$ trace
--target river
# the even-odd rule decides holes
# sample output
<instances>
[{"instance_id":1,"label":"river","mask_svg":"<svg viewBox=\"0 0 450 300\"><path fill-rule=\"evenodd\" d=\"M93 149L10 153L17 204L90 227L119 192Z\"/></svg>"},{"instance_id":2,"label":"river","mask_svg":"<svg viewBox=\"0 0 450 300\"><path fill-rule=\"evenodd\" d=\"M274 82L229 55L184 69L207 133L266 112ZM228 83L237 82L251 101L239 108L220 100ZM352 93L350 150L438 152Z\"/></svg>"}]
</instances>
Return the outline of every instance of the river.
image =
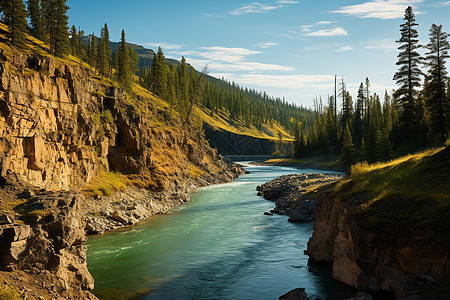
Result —
<instances>
[{"instance_id":1,"label":"river","mask_svg":"<svg viewBox=\"0 0 450 300\"><path fill-rule=\"evenodd\" d=\"M308 256L303 253L312 232L312 224L301 224L289 223L286 216L267 216L262 214L274 207L274 203L256 195L256 186L284 174L322 171L307 169L301 170L287 167L271 166L246 166L250 172L231 183L200 188L191 195L191 201L171 210L170 214L153 216L137 226L122 229L100 236L91 236L88 240L88 267L96 281L94 293L101 299L276 299L293 288L304 287L308 295L324 299L346 299L357 292L331 278L330 265L308 265Z\"/></svg>"}]
</instances>

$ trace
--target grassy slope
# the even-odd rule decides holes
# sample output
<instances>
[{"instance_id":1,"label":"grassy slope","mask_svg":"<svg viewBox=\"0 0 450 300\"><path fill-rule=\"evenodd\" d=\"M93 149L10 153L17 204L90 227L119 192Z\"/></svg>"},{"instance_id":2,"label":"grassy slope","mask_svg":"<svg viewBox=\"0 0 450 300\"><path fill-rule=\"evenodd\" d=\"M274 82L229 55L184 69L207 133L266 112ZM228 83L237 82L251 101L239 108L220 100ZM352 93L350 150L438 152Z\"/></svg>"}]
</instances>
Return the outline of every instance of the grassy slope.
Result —
<instances>
[{"instance_id":1,"label":"grassy slope","mask_svg":"<svg viewBox=\"0 0 450 300\"><path fill-rule=\"evenodd\" d=\"M353 166L350 178L340 183L335 190L339 201L345 204L360 205L356 213L360 225L375 232L382 232L394 228L410 228L417 229L432 228L435 233L434 240L448 243L450 236L450 147L434 149L399 158L390 162L371 165L361 164Z\"/></svg>"},{"instance_id":2,"label":"grassy slope","mask_svg":"<svg viewBox=\"0 0 450 300\"><path fill-rule=\"evenodd\" d=\"M154 174L143 174L126 176L120 173L108 172L99 172L96 177L83 188L84 192L89 195L110 195L122 190L128 185L148 188L157 187L161 185L164 176L171 176L184 166L185 162L177 159L181 154L167 147L156 147L153 149L154 155L154 163L159 177ZM44 57L48 57L55 61L55 67L62 65L80 66L91 70L91 78L99 84L100 88L95 92L100 96L104 96L107 88L112 86L116 87L120 86L118 82L109 78L95 75L95 70L90 66L76 57L69 55L62 58L54 57L45 43L31 36L27 36L27 45L22 49L18 50L6 43L8 27L0 22L0 48L5 56L10 59L14 56L22 53L33 54ZM154 111L169 111L169 105L163 100L157 97L138 84L138 78L134 75L134 82L132 88L132 95L126 94L122 102L133 106L142 113L147 115L153 112L149 112L149 106ZM181 118L176 111L171 111L172 122L168 122L158 114L150 118L150 125L153 129L163 133L178 133L181 125L176 121ZM36 71L25 67L18 69L12 64L7 64L8 71L21 76L26 76ZM200 176L202 171L192 164L189 165L191 175L194 177Z\"/></svg>"},{"instance_id":3,"label":"grassy slope","mask_svg":"<svg viewBox=\"0 0 450 300\"><path fill-rule=\"evenodd\" d=\"M231 132L236 134L245 135L253 137L277 141L278 139L278 132L280 132L284 141L294 141L293 137L291 136L283 126L278 123L276 123L272 126L265 124L258 128L253 125L249 127L245 125L244 121L232 122L229 121L229 114L224 113L214 114L214 116L211 116L210 111L206 109L202 108L196 108L194 113L197 118L199 117L206 123L210 125L213 129Z\"/></svg>"}]
</instances>

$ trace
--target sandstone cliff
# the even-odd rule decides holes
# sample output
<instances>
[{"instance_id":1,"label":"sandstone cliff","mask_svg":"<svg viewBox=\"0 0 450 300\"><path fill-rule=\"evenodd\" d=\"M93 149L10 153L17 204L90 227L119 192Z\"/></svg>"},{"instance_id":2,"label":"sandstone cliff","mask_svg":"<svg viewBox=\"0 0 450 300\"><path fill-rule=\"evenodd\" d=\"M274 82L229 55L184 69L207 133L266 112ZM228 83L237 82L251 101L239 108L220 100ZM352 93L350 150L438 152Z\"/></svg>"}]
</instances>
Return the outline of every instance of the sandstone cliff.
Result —
<instances>
[{"instance_id":1,"label":"sandstone cliff","mask_svg":"<svg viewBox=\"0 0 450 300\"><path fill-rule=\"evenodd\" d=\"M323 194L317 202L316 221L313 235L308 243L307 254L315 261L332 262L332 273L334 278L358 289L370 291L392 291L398 299L448 299L450 278L450 244L448 238L448 196L450 151L449 147L430 157L420 158L414 157L397 165L393 164L344 181L333 191ZM376 191L381 183L380 194ZM415 198L408 196L414 192ZM447 188L447 194L442 193Z\"/></svg>"},{"instance_id":2,"label":"sandstone cliff","mask_svg":"<svg viewBox=\"0 0 450 300\"><path fill-rule=\"evenodd\" d=\"M111 79L95 77L93 69L73 58L63 60L53 58L46 53L46 48L30 38L30 51L18 51L5 44L0 43L0 221L0 278L9 284L18 287L23 295L36 300L40 295L45 299L95 299L88 291L93 288L93 280L86 267L85 231L96 233L135 223L155 213L164 213L170 208L188 200L188 193L198 186L229 181L243 173L242 169L223 160L216 150L211 149L200 130L185 122L175 113L169 114L166 103L136 85L131 93L126 93ZM105 180L102 175L119 177L118 187Z\"/></svg>"}]
</instances>

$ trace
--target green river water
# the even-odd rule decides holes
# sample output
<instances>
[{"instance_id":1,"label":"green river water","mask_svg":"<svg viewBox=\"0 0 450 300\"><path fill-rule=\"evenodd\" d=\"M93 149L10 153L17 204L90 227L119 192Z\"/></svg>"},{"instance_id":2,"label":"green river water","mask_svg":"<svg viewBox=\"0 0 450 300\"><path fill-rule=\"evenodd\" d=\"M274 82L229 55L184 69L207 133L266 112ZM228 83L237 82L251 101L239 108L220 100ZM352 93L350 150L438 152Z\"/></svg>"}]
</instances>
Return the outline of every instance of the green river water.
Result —
<instances>
[{"instance_id":1,"label":"green river water","mask_svg":"<svg viewBox=\"0 0 450 300\"><path fill-rule=\"evenodd\" d=\"M274 208L274 203L257 196L256 186L284 174L311 172L328 172L322 171L273 166L246 166L250 172L231 183L201 188L191 195L191 201L171 210L171 214L154 216L136 226L119 230L100 236L91 236L88 240L88 267L96 281L94 293L101 299L276 299L293 288L304 287L308 295L323 299L345 299L355 295L355 291L332 279L329 265L308 264L308 256L304 254L308 240L312 233L312 224L301 224L289 223L286 216L264 216L264 212Z\"/></svg>"}]
</instances>

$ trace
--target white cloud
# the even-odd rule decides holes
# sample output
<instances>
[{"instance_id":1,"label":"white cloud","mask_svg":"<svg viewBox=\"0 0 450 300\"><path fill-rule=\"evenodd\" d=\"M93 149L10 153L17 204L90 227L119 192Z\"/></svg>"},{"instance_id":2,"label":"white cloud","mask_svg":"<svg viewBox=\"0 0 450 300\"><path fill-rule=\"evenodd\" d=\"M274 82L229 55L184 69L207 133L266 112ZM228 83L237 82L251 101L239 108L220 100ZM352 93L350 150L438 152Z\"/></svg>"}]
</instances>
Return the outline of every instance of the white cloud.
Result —
<instances>
[{"instance_id":1,"label":"white cloud","mask_svg":"<svg viewBox=\"0 0 450 300\"><path fill-rule=\"evenodd\" d=\"M347 36L348 34L346 30L344 28L340 27L336 27L334 28L328 29L324 29L313 31L309 30L303 34L306 36L321 37L341 36Z\"/></svg>"},{"instance_id":2,"label":"white cloud","mask_svg":"<svg viewBox=\"0 0 450 300\"><path fill-rule=\"evenodd\" d=\"M295 4L299 3L298 1L288 0L281 0L271 4L269 3L264 3L266 4L255 2L240 6L240 7L236 9L229 12L228 13L228 14L237 16L239 15L243 15L251 13L264 13L281 8L288 4Z\"/></svg>"},{"instance_id":3,"label":"white cloud","mask_svg":"<svg viewBox=\"0 0 450 300\"><path fill-rule=\"evenodd\" d=\"M332 27L328 26L336 22L326 21L320 21L313 24L300 26L302 31L301 34L304 36L323 37L340 36L344 36L348 35L347 31L344 28L333 25L331 26ZM297 32L290 31L290 33L294 34ZM324 27L329 27L331 28L322 28Z\"/></svg>"},{"instance_id":4,"label":"white cloud","mask_svg":"<svg viewBox=\"0 0 450 300\"><path fill-rule=\"evenodd\" d=\"M234 10L229 12L230 15L239 15L251 13L263 13L283 7L283 5L277 5L263 4L255 2L255 3L248 4L240 7Z\"/></svg>"},{"instance_id":5,"label":"white cloud","mask_svg":"<svg viewBox=\"0 0 450 300\"><path fill-rule=\"evenodd\" d=\"M298 1L286 0L279 0L281 1L277 1L276 4L296 4L300 3Z\"/></svg>"},{"instance_id":6,"label":"white cloud","mask_svg":"<svg viewBox=\"0 0 450 300\"><path fill-rule=\"evenodd\" d=\"M395 41L388 39L382 39L384 40L375 41L371 41L363 48L370 49L377 49L387 51L397 51L398 45L396 45Z\"/></svg>"},{"instance_id":7,"label":"white cloud","mask_svg":"<svg viewBox=\"0 0 450 300\"><path fill-rule=\"evenodd\" d=\"M155 47L160 47L164 50L174 50L181 49L182 47L182 45L174 44L170 44L163 42L159 42L161 43L147 43L143 44L146 46Z\"/></svg>"},{"instance_id":8,"label":"white cloud","mask_svg":"<svg viewBox=\"0 0 450 300\"><path fill-rule=\"evenodd\" d=\"M326 21L320 21L315 24L322 25L326 25L331 24L336 22Z\"/></svg>"},{"instance_id":9,"label":"white cloud","mask_svg":"<svg viewBox=\"0 0 450 300\"><path fill-rule=\"evenodd\" d=\"M370 18L387 19L391 19L402 18L407 7L413 4L423 2L423 0L373 0L359 4L341 7L341 8L331 12L344 14L361 18ZM415 12L415 14L419 14L421 12Z\"/></svg>"},{"instance_id":10,"label":"white cloud","mask_svg":"<svg viewBox=\"0 0 450 300\"><path fill-rule=\"evenodd\" d=\"M279 45L279 43L270 42L266 42L266 43L259 44L259 47L262 48L270 48L270 47Z\"/></svg>"},{"instance_id":11,"label":"white cloud","mask_svg":"<svg viewBox=\"0 0 450 300\"><path fill-rule=\"evenodd\" d=\"M261 51L257 51L244 48L232 48L216 46L217 47L201 47L198 49L206 51L198 51L197 54L198 55L208 59L226 62L236 62L244 60L247 56L261 53Z\"/></svg>"},{"instance_id":12,"label":"white cloud","mask_svg":"<svg viewBox=\"0 0 450 300\"><path fill-rule=\"evenodd\" d=\"M195 68L200 69L207 64L209 69L214 71L229 72L251 72L274 71L294 71L296 68L289 66L285 66L274 64L268 64L255 62L243 61L238 62L234 63L215 61L211 60L199 59L191 58L189 55L186 59L188 63L192 64Z\"/></svg>"},{"instance_id":13,"label":"white cloud","mask_svg":"<svg viewBox=\"0 0 450 300\"><path fill-rule=\"evenodd\" d=\"M339 52L345 52L353 50L353 46L349 45L344 45L346 46L342 46L339 48L338 49Z\"/></svg>"},{"instance_id":14,"label":"white cloud","mask_svg":"<svg viewBox=\"0 0 450 300\"><path fill-rule=\"evenodd\" d=\"M234 81L242 85L254 85L264 87L269 87L286 88L295 89L311 87L326 87L331 86L334 81L334 75L275 75L253 74L246 74L236 75L229 73L210 73L210 75L219 78L223 77L231 81Z\"/></svg>"},{"instance_id":15,"label":"white cloud","mask_svg":"<svg viewBox=\"0 0 450 300\"><path fill-rule=\"evenodd\" d=\"M447 2L441 2L435 5L437 7L446 6L450 6L450 1L445 1Z\"/></svg>"},{"instance_id":16,"label":"white cloud","mask_svg":"<svg viewBox=\"0 0 450 300\"><path fill-rule=\"evenodd\" d=\"M296 68L289 66L285 66L274 64L270 64L248 61L246 57L261 53L261 51L252 50L244 48L231 48L216 46L214 47L201 47L196 50L173 52L168 53L168 55L178 56L182 55L186 57L187 61L197 68L200 68L207 64L210 69L215 71L236 72L242 72L279 71L292 71Z\"/></svg>"}]
</instances>

